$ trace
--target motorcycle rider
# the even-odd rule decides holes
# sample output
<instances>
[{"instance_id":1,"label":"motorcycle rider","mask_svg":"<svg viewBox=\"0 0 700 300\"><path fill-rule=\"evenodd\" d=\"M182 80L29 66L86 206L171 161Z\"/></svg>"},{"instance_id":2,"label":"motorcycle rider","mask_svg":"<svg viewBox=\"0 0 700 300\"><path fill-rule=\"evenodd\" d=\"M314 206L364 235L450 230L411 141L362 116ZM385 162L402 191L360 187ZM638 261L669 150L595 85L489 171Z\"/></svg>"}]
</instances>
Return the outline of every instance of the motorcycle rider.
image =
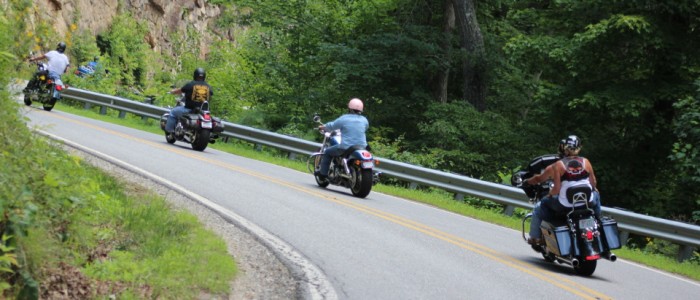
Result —
<instances>
[{"instance_id":1,"label":"motorcycle rider","mask_svg":"<svg viewBox=\"0 0 700 300\"><path fill-rule=\"evenodd\" d=\"M322 180L327 178L329 172L329 168L332 157L339 156L349 148L354 146L358 146L364 149L368 146L365 133L369 127L369 122L362 114L364 106L362 100L358 98L352 98L348 104L348 112L335 120L319 126L319 130L329 132L340 129L342 138L340 144L326 148L320 163L320 170L314 174Z\"/></svg>"},{"instance_id":2,"label":"motorcycle rider","mask_svg":"<svg viewBox=\"0 0 700 300\"><path fill-rule=\"evenodd\" d=\"M533 211L528 242L530 245L537 245L542 244L542 234L540 228L543 219L550 221L565 212L571 210L571 205L566 198L566 189L573 186L586 185L590 187L592 191L591 199L588 203L593 205L593 209L597 218L599 219L601 210L601 204L599 192L596 187L597 183L593 168L589 160L583 157L578 156L581 149L581 141L576 135L569 135L560 146L563 151L564 157L548 166L545 169L542 173L534 176L524 181L524 183L529 185L538 184L549 179L553 180L554 184L550 191L548 196L543 197L535 206ZM567 171L567 166L571 166L570 162L579 167L572 174L572 171Z\"/></svg>"},{"instance_id":3,"label":"motorcycle rider","mask_svg":"<svg viewBox=\"0 0 700 300\"><path fill-rule=\"evenodd\" d=\"M170 134L173 134L178 119L184 114L190 113L192 109L201 107L202 103L206 101L209 102L213 94L213 89L206 81L206 72L202 67L196 68L193 74L193 80L184 85L183 87L174 89L168 92L171 94L179 94L184 93L185 102L184 106L177 106L172 109L167 120L165 128L166 132Z\"/></svg>"},{"instance_id":4,"label":"motorcycle rider","mask_svg":"<svg viewBox=\"0 0 700 300\"><path fill-rule=\"evenodd\" d=\"M54 80L58 85L62 85L61 75L67 71L70 64L68 57L64 53L66 49L66 44L63 42L59 42L56 49L39 56L28 59L32 62L39 60L48 59L47 66L48 64L48 76ZM37 73L31 79L23 91L25 93L30 90L36 88L37 80Z\"/></svg>"}]
</instances>

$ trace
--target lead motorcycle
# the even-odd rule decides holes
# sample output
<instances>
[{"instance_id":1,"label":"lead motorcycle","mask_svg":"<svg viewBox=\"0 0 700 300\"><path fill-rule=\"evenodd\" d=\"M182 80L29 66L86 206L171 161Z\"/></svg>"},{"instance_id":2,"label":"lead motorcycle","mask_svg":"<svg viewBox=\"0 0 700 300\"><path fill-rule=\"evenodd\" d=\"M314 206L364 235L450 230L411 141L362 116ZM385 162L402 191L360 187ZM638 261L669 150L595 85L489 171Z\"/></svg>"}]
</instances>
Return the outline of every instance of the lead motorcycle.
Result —
<instances>
[{"instance_id":1,"label":"lead motorcycle","mask_svg":"<svg viewBox=\"0 0 700 300\"><path fill-rule=\"evenodd\" d=\"M329 169L328 177L324 179L314 176L317 184L324 188L331 184L349 188L354 196L361 198L365 198L370 192L373 185L378 183L380 173L372 171L377 162L371 153L366 148L358 146L353 146L339 156L332 158ZM308 169L313 174L320 170L320 163L323 155L328 147L340 144L342 136L339 130L328 132L320 130L324 137L321 147L318 152L312 153L307 162ZM322 125L320 116L314 115L313 121Z\"/></svg>"},{"instance_id":2,"label":"lead motorcycle","mask_svg":"<svg viewBox=\"0 0 700 300\"><path fill-rule=\"evenodd\" d=\"M613 262L618 258L610 251L621 247L616 220L607 217L597 220L593 208L588 206L593 193L589 187L572 187L567 190L567 198L574 206L563 216L551 221L543 220L540 227L545 245L531 245L532 249L541 254L545 261L566 264L572 267L576 274L584 276L589 276L593 274L597 266L597 261L602 258ZM525 181L536 174L530 169L522 170L512 174L511 184L522 189L529 198L532 204L547 196L554 183L550 180L536 185L529 185ZM542 167L555 162L560 158L556 156L542 156L532 162L530 166L538 165ZM532 213L528 213L522 220L522 237L527 242L525 227L526 220L532 217Z\"/></svg>"},{"instance_id":3,"label":"lead motorcycle","mask_svg":"<svg viewBox=\"0 0 700 300\"><path fill-rule=\"evenodd\" d=\"M35 85L28 88L24 95L24 102L28 107L34 102L38 102L42 104L44 110L51 111L55 105L55 104L60 98L60 92L65 88L66 88L60 80L55 80L49 76L48 65L43 62L36 62L37 70L35 74Z\"/></svg>"},{"instance_id":4,"label":"lead motorcycle","mask_svg":"<svg viewBox=\"0 0 700 300\"><path fill-rule=\"evenodd\" d=\"M215 143L215 140L219 137L219 133L223 132L224 126L220 118L213 117L210 112L208 101L203 101L200 107L191 110L190 113L183 114L177 121L173 135L165 132L165 125L170 114L169 112L162 115L160 121L160 127L165 133L166 141L171 144L180 141L191 144L192 149L199 151L204 151L209 143ZM177 100L177 106L184 106L184 94Z\"/></svg>"}]
</instances>

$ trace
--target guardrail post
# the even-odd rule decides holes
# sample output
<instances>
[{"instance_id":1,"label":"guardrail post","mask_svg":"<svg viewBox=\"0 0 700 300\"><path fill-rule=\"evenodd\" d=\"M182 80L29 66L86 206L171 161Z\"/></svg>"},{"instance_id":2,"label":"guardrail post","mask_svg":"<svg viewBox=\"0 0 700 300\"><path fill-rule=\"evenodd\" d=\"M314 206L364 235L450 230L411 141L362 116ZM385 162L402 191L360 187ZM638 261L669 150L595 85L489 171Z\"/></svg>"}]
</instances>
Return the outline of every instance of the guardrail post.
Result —
<instances>
[{"instance_id":1,"label":"guardrail post","mask_svg":"<svg viewBox=\"0 0 700 300\"><path fill-rule=\"evenodd\" d=\"M677 261L682 262L692 257L695 248L691 246L687 245L679 245L679 248L677 256Z\"/></svg>"},{"instance_id":2,"label":"guardrail post","mask_svg":"<svg viewBox=\"0 0 700 300\"><path fill-rule=\"evenodd\" d=\"M87 102L84 103L84 108L85 110L89 110L91 107L91 103Z\"/></svg>"},{"instance_id":3,"label":"guardrail post","mask_svg":"<svg viewBox=\"0 0 700 300\"><path fill-rule=\"evenodd\" d=\"M418 185L417 183L413 182L411 182L409 186L409 189L413 190L417 189Z\"/></svg>"},{"instance_id":4,"label":"guardrail post","mask_svg":"<svg viewBox=\"0 0 700 300\"><path fill-rule=\"evenodd\" d=\"M288 159L292 160L296 159L296 153L292 152L289 152L288 157Z\"/></svg>"},{"instance_id":5,"label":"guardrail post","mask_svg":"<svg viewBox=\"0 0 700 300\"><path fill-rule=\"evenodd\" d=\"M511 205L506 205L503 211L504 214L508 216L512 216L514 212L515 207Z\"/></svg>"},{"instance_id":6,"label":"guardrail post","mask_svg":"<svg viewBox=\"0 0 700 300\"><path fill-rule=\"evenodd\" d=\"M460 202L464 202L464 195L460 193L458 193L454 195L454 199Z\"/></svg>"},{"instance_id":7,"label":"guardrail post","mask_svg":"<svg viewBox=\"0 0 700 300\"><path fill-rule=\"evenodd\" d=\"M100 114L102 115L106 115L107 111L107 107L105 106L101 106L100 109Z\"/></svg>"},{"instance_id":8,"label":"guardrail post","mask_svg":"<svg viewBox=\"0 0 700 300\"><path fill-rule=\"evenodd\" d=\"M629 232L625 231L619 231L619 235L620 241L622 246L625 246L629 238Z\"/></svg>"},{"instance_id":9,"label":"guardrail post","mask_svg":"<svg viewBox=\"0 0 700 300\"><path fill-rule=\"evenodd\" d=\"M119 111L119 115L117 116L121 119L124 119L126 114L126 112L124 111Z\"/></svg>"},{"instance_id":10,"label":"guardrail post","mask_svg":"<svg viewBox=\"0 0 700 300\"><path fill-rule=\"evenodd\" d=\"M255 150L258 151L262 151L262 145L260 144L255 144L254 147Z\"/></svg>"}]
</instances>

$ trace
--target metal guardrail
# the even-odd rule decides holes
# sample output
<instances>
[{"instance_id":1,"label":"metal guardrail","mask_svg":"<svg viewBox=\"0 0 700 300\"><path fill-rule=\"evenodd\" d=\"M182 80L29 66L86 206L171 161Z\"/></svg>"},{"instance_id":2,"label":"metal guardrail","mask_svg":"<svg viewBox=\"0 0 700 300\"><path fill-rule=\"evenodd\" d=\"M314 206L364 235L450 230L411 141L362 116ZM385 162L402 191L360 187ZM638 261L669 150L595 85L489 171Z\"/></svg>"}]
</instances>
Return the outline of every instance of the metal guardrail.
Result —
<instances>
[{"instance_id":1,"label":"metal guardrail","mask_svg":"<svg viewBox=\"0 0 700 300\"><path fill-rule=\"evenodd\" d=\"M381 172L383 176L389 176L415 184L420 184L440 188L453 193L459 198L466 195L489 200L506 205L505 213L510 214L515 207L530 209L534 208L521 189L509 186L475 179L466 176L430 169L387 159L378 158L381 162L376 169ZM648 216L614 208L603 207L603 213L616 219L621 233L621 242L625 242L629 233L666 240L680 245L678 260L688 259L692 255L695 248L700 248L700 226ZM320 148L319 143L257 129L228 122L223 122L225 127L222 136L246 141L258 145L263 145L283 150L290 153L308 155ZM62 93L64 98L80 101L85 103L119 110L122 117L125 111L139 116L158 119L169 109L131 100L75 88L69 88Z\"/></svg>"}]
</instances>

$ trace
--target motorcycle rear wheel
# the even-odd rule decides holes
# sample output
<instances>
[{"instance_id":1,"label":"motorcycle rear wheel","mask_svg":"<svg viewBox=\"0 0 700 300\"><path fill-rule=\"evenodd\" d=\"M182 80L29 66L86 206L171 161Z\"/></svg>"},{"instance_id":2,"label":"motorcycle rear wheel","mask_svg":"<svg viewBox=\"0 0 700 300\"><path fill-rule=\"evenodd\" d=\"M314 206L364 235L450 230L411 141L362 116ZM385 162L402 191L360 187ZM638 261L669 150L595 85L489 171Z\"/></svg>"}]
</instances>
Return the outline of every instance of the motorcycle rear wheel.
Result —
<instances>
[{"instance_id":1,"label":"motorcycle rear wheel","mask_svg":"<svg viewBox=\"0 0 700 300\"><path fill-rule=\"evenodd\" d=\"M200 129L199 131L195 132L195 136L191 144L193 149L197 151L204 151L209 143L210 139L211 131L207 129Z\"/></svg>"},{"instance_id":2,"label":"motorcycle rear wheel","mask_svg":"<svg viewBox=\"0 0 700 300\"><path fill-rule=\"evenodd\" d=\"M43 103L43 109L46 111L51 111L54 107L57 100L56 98L51 98L47 103Z\"/></svg>"},{"instance_id":3,"label":"motorcycle rear wheel","mask_svg":"<svg viewBox=\"0 0 700 300\"><path fill-rule=\"evenodd\" d=\"M589 261L581 261L578 266L574 267L574 270L576 274L583 276L589 276L593 274L596 268L597 264L597 260L593 260Z\"/></svg>"},{"instance_id":4,"label":"motorcycle rear wheel","mask_svg":"<svg viewBox=\"0 0 700 300\"><path fill-rule=\"evenodd\" d=\"M357 197L361 198L365 198L370 192L372 187L372 180L373 178L372 169L362 169L356 166L352 168L352 172L355 172L355 184L351 188L352 194Z\"/></svg>"}]
</instances>

